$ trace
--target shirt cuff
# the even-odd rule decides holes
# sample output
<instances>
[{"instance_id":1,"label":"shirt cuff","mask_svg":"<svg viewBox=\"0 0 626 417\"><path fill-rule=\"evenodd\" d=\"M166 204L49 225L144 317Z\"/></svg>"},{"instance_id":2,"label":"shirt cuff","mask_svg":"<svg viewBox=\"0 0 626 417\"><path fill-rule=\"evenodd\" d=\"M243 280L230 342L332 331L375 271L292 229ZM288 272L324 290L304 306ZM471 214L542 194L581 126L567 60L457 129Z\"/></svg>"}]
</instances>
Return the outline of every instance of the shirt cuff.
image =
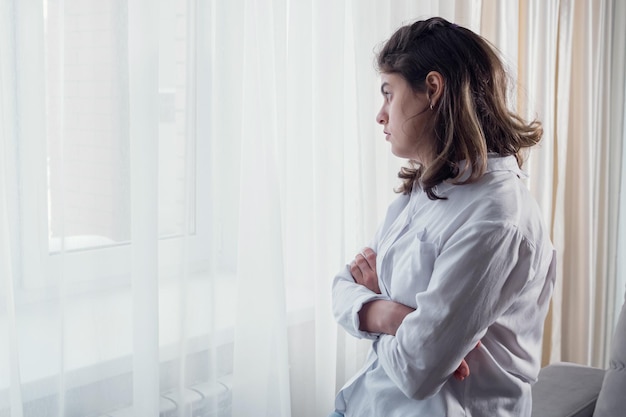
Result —
<instances>
[{"instance_id":1,"label":"shirt cuff","mask_svg":"<svg viewBox=\"0 0 626 417\"><path fill-rule=\"evenodd\" d=\"M373 333L365 331L360 330L360 324L359 313L363 306L364 305L375 300L384 299L389 299L381 294L372 293L370 294L365 294L359 297L353 305L352 312L352 322L353 328L356 332L356 336L361 338L373 340L377 339L382 333Z\"/></svg>"}]
</instances>

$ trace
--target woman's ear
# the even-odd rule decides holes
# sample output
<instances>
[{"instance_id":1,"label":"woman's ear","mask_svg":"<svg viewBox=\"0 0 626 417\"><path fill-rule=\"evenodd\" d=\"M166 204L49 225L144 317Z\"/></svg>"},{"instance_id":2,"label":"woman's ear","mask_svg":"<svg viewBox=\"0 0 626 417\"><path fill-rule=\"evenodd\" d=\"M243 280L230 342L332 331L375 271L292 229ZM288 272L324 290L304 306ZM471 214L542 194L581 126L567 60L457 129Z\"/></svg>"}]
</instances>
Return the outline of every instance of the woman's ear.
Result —
<instances>
[{"instance_id":1,"label":"woman's ear","mask_svg":"<svg viewBox=\"0 0 626 417\"><path fill-rule=\"evenodd\" d=\"M443 93L444 85L444 81L443 77L439 72L435 71L430 71L427 75L425 81L427 92L427 94L431 108L436 106L437 103Z\"/></svg>"}]
</instances>

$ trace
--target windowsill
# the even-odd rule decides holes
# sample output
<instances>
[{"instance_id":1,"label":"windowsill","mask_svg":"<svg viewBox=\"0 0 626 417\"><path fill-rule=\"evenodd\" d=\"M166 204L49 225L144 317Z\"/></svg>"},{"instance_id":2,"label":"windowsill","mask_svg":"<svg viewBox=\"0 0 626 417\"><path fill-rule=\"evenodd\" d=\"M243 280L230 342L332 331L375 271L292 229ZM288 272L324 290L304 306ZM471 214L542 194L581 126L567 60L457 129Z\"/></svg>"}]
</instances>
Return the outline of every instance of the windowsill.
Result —
<instances>
[{"instance_id":1,"label":"windowsill","mask_svg":"<svg viewBox=\"0 0 626 417\"><path fill-rule=\"evenodd\" d=\"M17 313L20 356L20 374L22 386L29 386L28 390L23 391L25 402L54 393L59 382L59 370L63 369L66 377L67 388L89 384L105 378L112 378L132 370L133 330L133 319L132 293L129 284L73 296L66 296L63 310L56 300L31 301L19 307ZM177 359L179 352L182 323L181 301L187 306L187 317L205 317L206 319L185 320L186 353L191 354L233 342L236 316L236 303L232 302L235 298L236 286L235 277L226 277L211 283L206 274L195 273L188 276L186 296L181 300L180 294L181 284L172 280L162 279L160 284L159 303L160 318L159 322L160 356L161 363ZM289 326L313 320L314 312L309 293L305 291L291 292L287 311ZM8 365L7 372L0 373L0 410L6 406L9 385L11 376ZM9 358L8 343L0 344L0 361ZM6 328L6 316L0 316L0 328ZM65 335L64 346L59 339L60 333ZM212 328L214 333L214 340L208 340ZM65 323L64 329L59 328L61 321ZM214 300L215 305L211 306L210 300ZM60 354L63 347L65 355Z\"/></svg>"}]
</instances>

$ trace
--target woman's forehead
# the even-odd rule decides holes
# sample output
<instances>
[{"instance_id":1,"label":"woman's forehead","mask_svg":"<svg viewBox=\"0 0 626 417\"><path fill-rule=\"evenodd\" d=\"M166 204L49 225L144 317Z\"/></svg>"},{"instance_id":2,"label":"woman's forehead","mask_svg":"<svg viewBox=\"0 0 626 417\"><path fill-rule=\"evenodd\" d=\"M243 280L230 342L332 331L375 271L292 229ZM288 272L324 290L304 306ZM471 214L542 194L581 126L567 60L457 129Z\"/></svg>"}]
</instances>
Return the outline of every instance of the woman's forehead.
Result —
<instances>
[{"instance_id":1,"label":"woman's forehead","mask_svg":"<svg viewBox=\"0 0 626 417\"><path fill-rule=\"evenodd\" d=\"M381 73L380 79L381 81L381 86L389 85L390 86L395 86L404 85L406 84L406 80L400 75L395 73Z\"/></svg>"}]
</instances>

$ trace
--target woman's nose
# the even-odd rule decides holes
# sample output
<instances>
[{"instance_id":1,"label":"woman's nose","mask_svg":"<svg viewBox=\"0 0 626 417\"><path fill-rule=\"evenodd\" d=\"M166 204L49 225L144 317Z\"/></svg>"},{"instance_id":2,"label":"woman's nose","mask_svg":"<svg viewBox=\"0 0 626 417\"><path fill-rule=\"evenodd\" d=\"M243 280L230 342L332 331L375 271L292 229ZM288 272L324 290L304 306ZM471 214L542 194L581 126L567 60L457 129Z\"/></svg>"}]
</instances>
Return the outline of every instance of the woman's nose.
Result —
<instances>
[{"instance_id":1,"label":"woman's nose","mask_svg":"<svg viewBox=\"0 0 626 417\"><path fill-rule=\"evenodd\" d=\"M378 124L384 125L385 124L387 120L387 116L385 112L381 109L376 116L376 120Z\"/></svg>"}]
</instances>

